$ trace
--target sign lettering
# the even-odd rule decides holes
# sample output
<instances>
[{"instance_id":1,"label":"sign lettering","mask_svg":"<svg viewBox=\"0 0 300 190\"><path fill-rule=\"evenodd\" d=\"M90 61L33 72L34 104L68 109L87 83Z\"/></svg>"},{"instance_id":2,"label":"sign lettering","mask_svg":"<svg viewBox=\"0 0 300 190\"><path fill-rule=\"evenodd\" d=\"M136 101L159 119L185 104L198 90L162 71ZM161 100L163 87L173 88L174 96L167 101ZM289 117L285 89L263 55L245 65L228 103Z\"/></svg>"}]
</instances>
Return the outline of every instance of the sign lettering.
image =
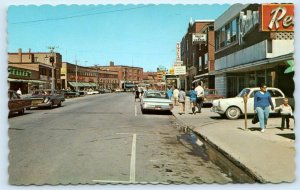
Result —
<instances>
[{"instance_id":1,"label":"sign lettering","mask_svg":"<svg viewBox=\"0 0 300 190\"><path fill-rule=\"evenodd\" d=\"M262 4L261 11L261 30L264 31L293 31L294 29L294 5L292 4Z\"/></svg>"}]
</instances>

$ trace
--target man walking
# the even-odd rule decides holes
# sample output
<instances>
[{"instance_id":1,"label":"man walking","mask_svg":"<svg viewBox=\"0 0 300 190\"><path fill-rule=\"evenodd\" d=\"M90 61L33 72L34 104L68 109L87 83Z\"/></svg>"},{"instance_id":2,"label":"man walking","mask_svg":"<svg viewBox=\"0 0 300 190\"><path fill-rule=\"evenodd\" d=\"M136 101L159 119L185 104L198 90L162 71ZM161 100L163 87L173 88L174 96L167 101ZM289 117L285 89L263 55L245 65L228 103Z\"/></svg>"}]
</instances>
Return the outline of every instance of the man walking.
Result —
<instances>
[{"instance_id":1,"label":"man walking","mask_svg":"<svg viewBox=\"0 0 300 190\"><path fill-rule=\"evenodd\" d=\"M174 104L176 106L178 106L178 101L179 91L176 86L173 92Z\"/></svg>"},{"instance_id":2,"label":"man walking","mask_svg":"<svg viewBox=\"0 0 300 190\"><path fill-rule=\"evenodd\" d=\"M198 113L201 113L201 109L203 105L204 95L204 90L200 84L202 82L199 82L197 88L196 86L195 90L197 94L196 104L198 109Z\"/></svg>"}]
</instances>

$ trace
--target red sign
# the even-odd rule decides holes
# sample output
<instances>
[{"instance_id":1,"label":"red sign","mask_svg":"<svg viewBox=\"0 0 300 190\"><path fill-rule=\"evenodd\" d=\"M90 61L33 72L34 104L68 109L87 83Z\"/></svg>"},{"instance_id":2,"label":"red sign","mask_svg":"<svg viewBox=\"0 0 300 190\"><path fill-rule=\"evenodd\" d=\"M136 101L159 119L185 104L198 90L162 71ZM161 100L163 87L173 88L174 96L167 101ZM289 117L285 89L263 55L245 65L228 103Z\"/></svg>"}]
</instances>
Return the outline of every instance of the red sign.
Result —
<instances>
[{"instance_id":1,"label":"red sign","mask_svg":"<svg viewBox=\"0 0 300 190\"><path fill-rule=\"evenodd\" d=\"M262 3L260 12L261 26L261 31L294 31L294 4L263 4Z\"/></svg>"}]
</instances>

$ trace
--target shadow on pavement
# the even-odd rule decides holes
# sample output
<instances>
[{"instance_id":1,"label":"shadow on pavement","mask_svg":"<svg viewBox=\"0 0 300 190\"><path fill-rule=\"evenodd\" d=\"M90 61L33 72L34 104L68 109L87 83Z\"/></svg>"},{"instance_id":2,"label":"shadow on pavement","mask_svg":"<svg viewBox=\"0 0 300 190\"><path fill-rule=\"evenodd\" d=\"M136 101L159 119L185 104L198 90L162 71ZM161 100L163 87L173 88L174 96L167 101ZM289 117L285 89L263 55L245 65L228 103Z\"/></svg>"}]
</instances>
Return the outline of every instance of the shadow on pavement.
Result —
<instances>
[{"instance_id":1,"label":"shadow on pavement","mask_svg":"<svg viewBox=\"0 0 300 190\"><path fill-rule=\"evenodd\" d=\"M290 139L295 140L295 134L293 133L288 133L284 134L277 134L275 135L281 136L285 138L286 138Z\"/></svg>"}]
</instances>

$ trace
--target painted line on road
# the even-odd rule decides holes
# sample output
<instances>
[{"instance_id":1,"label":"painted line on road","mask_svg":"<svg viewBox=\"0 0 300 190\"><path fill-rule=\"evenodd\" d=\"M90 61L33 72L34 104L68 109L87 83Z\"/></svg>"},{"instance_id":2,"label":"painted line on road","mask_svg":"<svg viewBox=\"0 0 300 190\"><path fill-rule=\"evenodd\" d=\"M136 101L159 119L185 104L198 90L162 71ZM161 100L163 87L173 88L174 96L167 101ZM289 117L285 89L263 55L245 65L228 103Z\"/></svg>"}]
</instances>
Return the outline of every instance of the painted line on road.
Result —
<instances>
[{"instance_id":1,"label":"painted line on road","mask_svg":"<svg viewBox=\"0 0 300 190\"><path fill-rule=\"evenodd\" d=\"M98 183L102 183L117 184L128 184L131 182L127 181L119 181L105 180L91 180L94 182Z\"/></svg>"},{"instance_id":2,"label":"painted line on road","mask_svg":"<svg viewBox=\"0 0 300 190\"><path fill-rule=\"evenodd\" d=\"M136 156L136 134L133 134L132 148L131 152L131 156L130 171L130 183L135 183L135 172Z\"/></svg>"},{"instance_id":3,"label":"painted line on road","mask_svg":"<svg viewBox=\"0 0 300 190\"><path fill-rule=\"evenodd\" d=\"M137 108L135 104L135 116L137 116Z\"/></svg>"}]
</instances>

